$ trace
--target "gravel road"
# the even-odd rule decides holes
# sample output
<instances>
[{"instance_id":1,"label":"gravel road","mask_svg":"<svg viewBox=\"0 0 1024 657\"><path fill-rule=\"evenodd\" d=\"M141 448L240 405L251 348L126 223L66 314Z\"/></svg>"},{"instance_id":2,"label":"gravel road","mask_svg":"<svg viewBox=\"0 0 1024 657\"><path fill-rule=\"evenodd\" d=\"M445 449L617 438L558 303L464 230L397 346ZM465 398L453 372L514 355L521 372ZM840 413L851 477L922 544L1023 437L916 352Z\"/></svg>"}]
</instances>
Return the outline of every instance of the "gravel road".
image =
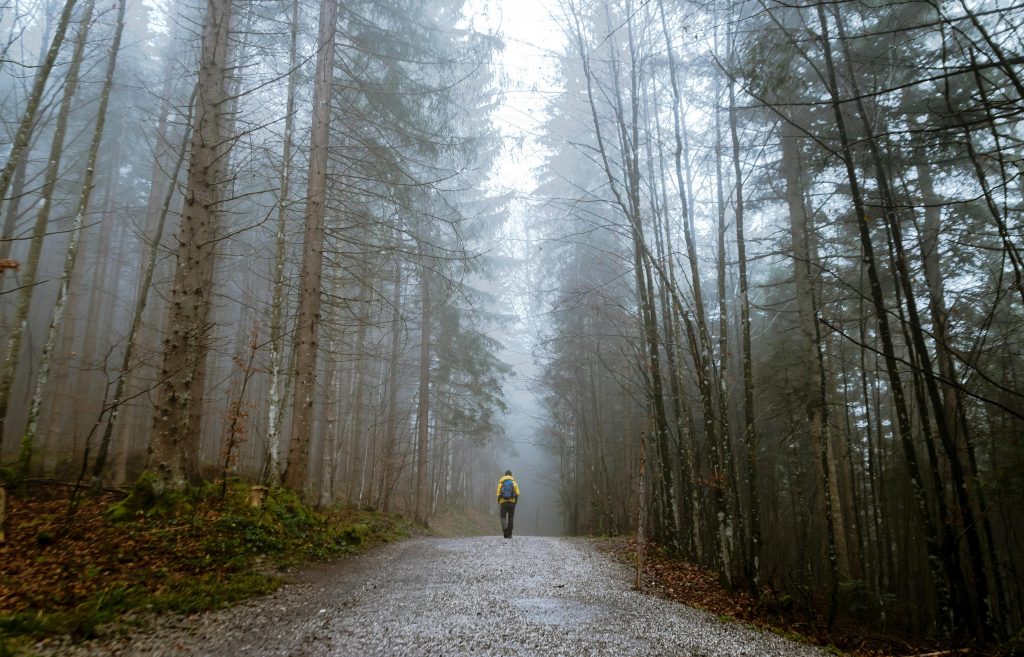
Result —
<instances>
[{"instance_id":1,"label":"gravel road","mask_svg":"<svg viewBox=\"0 0 1024 657\"><path fill-rule=\"evenodd\" d=\"M824 655L823 651L736 624L722 622L709 614L632 591L630 570L599 552L585 540L532 537L481 537L456 539L419 538L390 545L361 556L307 570L277 592L227 610L162 621L144 633L98 640L76 646L51 646L46 652L68 656L111 655L138 657L207 656L211 657L428 656L504 657L549 656L782 656Z\"/></svg>"}]
</instances>

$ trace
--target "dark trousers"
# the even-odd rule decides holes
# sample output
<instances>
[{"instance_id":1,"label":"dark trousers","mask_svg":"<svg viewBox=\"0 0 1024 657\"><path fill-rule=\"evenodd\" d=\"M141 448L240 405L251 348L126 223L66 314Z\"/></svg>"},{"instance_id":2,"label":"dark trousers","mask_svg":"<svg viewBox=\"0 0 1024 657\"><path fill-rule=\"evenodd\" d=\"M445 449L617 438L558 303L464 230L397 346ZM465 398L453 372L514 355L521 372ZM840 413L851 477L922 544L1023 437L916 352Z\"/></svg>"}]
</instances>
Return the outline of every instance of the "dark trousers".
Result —
<instances>
[{"instance_id":1,"label":"dark trousers","mask_svg":"<svg viewBox=\"0 0 1024 657\"><path fill-rule=\"evenodd\" d=\"M513 502L511 503L500 503L500 516L504 537L508 538L511 537L513 529L513 523L516 504Z\"/></svg>"}]
</instances>

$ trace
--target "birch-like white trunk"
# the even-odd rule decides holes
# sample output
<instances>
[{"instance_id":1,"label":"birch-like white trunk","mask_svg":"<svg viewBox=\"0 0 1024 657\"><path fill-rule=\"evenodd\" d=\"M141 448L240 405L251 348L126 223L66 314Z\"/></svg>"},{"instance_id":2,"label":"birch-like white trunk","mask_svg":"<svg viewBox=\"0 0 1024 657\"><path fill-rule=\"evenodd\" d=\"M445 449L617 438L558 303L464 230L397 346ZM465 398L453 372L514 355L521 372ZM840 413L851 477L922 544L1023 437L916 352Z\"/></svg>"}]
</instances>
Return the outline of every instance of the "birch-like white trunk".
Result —
<instances>
[{"instance_id":1,"label":"birch-like white trunk","mask_svg":"<svg viewBox=\"0 0 1024 657\"><path fill-rule=\"evenodd\" d=\"M275 486L280 482L280 439L283 414L282 409L283 402L281 390L284 339L284 276L286 260L285 237L290 201L289 197L296 87L298 67L297 54L298 16L299 2L294 0L292 4L289 57L289 70L282 155L274 269L274 284L272 301L270 335L271 344L270 375L267 416L267 434L264 469L261 478L266 485Z\"/></svg>"},{"instance_id":2,"label":"birch-like white trunk","mask_svg":"<svg viewBox=\"0 0 1024 657\"><path fill-rule=\"evenodd\" d=\"M55 125L38 209L23 273L20 279L20 287L14 321L7 339L7 347L0 375L0 450L2 447L13 384L20 360L23 340L28 327L30 307L37 282L40 259L54 201L54 193L59 176L69 115L76 91L95 2L89 1L83 13L66 79L62 98ZM6 190L6 184L0 192L0 200ZM18 152L16 147L11 156L12 160Z\"/></svg>"},{"instance_id":3,"label":"birch-like white trunk","mask_svg":"<svg viewBox=\"0 0 1024 657\"><path fill-rule=\"evenodd\" d=\"M33 452L40 407L48 380L54 350L67 307L68 293L77 258L83 226L90 202L97 159L105 125L106 117L124 26L124 18L127 0L120 0L114 36L110 49L107 67L83 181L70 235L70 240L63 267L56 303L49 326L33 395L30 403L28 420L19 455L19 471L23 476L28 474Z\"/></svg>"}]
</instances>

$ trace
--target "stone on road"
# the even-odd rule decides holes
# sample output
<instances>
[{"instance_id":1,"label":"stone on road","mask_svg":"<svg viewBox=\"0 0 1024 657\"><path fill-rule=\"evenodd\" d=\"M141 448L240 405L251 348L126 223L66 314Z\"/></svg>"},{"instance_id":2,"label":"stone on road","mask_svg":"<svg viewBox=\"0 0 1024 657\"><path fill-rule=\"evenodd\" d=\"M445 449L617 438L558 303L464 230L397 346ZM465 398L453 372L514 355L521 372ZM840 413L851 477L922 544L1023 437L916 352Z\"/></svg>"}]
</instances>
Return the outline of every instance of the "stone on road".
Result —
<instances>
[{"instance_id":1,"label":"stone on road","mask_svg":"<svg viewBox=\"0 0 1024 657\"><path fill-rule=\"evenodd\" d=\"M74 655L255 657L384 656L626 656L707 657L824 655L823 651L734 623L722 621L707 613L632 591L630 571L581 539L521 537L505 540L499 536L455 539L422 538L397 543L358 557L304 571L296 580L275 593L226 610L192 616L136 634L62 647L61 654Z\"/></svg>"}]
</instances>

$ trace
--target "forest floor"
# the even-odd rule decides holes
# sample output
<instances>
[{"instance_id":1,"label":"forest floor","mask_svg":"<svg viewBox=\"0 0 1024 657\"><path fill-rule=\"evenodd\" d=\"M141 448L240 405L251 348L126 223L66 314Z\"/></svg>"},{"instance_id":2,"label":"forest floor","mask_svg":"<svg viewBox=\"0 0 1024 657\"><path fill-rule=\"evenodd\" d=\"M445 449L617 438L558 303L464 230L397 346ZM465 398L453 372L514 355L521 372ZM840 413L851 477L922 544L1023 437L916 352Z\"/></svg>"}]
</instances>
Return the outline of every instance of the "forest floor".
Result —
<instances>
[{"instance_id":1,"label":"forest floor","mask_svg":"<svg viewBox=\"0 0 1024 657\"><path fill-rule=\"evenodd\" d=\"M1000 656L1017 654L1012 647L996 648L989 651L950 648L946 643L927 637L880 631L875 623L840 617L829 629L826 615L828 607L827 599L815 600L812 594L803 602L767 591L759 601L747 592L727 590L720 581L718 575L671 556L654 546L647 549L644 566L644 588L647 593L789 636L798 636L820 646L824 646L858 657L894 657L907 656L951 657L955 655L973 655ZM602 539L597 545L604 551L631 565L635 564L635 540L623 538Z\"/></svg>"},{"instance_id":2,"label":"forest floor","mask_svg":"<svg viewBox=\"0 0 1024 657\"><path fill-rule=\"evenodd\" d=\"M69 515L69 488L56 485L36 488L30 496L9 496L6 540L0 543L0 657L23 651L58 654L84 640L120 646L121 637L176 632L173 619L185 618L184 627L207 626L203 612L238 605L275 605L270 594L286 582L355 577L379 579L367 566L378 557L351 568L335 562L309 569L312 563L363 553L368 548L422 532L397 516L349 511L314 512L287 493L275 490L261 510L246 504L247 486L221 488L212 486L163 506L125 499L125 491L82 496L74 515ZM384 567L408 570L408 579L434 595L434 588L451 585L445 578L462 581L467 590L490 600L496 587L507 586L521 598L518 613L539 619L552 597L580 596L584 608L596 612L590 592L543 581L536 569L550 569L549 578L564 582L566 563L582 562L580 578L613 577L612 597L622 597L630 579L625 565L613 571L586 556L586 544L627 563L632 563L634 543L624 538L591 541L519 538L513 544L491 536L464 543L427 540L385 558ZM726 592L715 576L651 548L645 563L645 592L723 618L860 657L955 654L935 640L880 633L868 623L844 620L829 630L820 615L801 613L794 601L766 595L758 602L747 594ZM431 533L446 536L486 534L494 525L492 516L448 510L431 522ZM228 610L222 623L247 622L244 611ZM465 565L432 555L438 545L442 554L467 560ZM282 598L306 606L313 603L292 592ZM239 630L220 625L216 632L239 638ZM572 622L579 609L556 608ZM427 559L436 561L437 573L424 574ZM627 596L629 610L644 605ZM469 594L460 589L448 592L457 597ZM678 614L671 606L656 613ZM395 595L403 596L399 578ZM556 555L552 564L538 561Z\"/></svg>"},{"instance_id":3,"label":"forest floor","mask_svg":"<svg viewBox=\"0 0 1024 657\"><path fill-rule=\"evenodd\" d=\"M167 613L186 614L229 606L249 597L278 589L287 574L310 562L361 552L368 547L408 536L413 527L398 516L358 512L315 513L285 491L273 491L261 510L246 503L247 486L227 487L211 486L172 501L170 505L150 506L121 492L105 492L97 496L84 493L74 513L69 515L70 488L60 485L35 486L28 495L7 495L6 541L0 542L0 657L35 643L43 644L62 636L78 640L129 630Z\"/></svg>"}]
</instances>

